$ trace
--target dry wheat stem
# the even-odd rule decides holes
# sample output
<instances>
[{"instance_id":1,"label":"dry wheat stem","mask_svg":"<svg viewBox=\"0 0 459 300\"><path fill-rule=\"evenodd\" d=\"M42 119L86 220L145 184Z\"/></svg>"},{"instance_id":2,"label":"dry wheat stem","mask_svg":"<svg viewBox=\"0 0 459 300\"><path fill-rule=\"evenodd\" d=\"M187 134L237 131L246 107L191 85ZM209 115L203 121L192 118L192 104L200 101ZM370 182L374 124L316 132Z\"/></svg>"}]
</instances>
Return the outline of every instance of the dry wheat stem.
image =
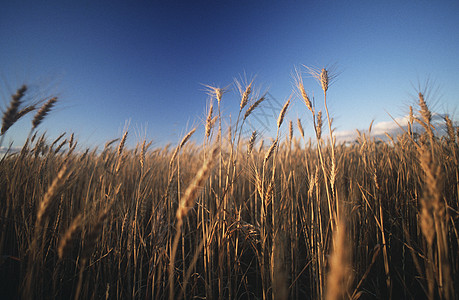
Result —
<instances>
[{"instance_id":1,"label":"dry wheat stem","mask_svg":"<svg viewBox=\"0 0 459 300\"><path fill-rule=\"evenodd\" d=\"M330 300L336 300L345 299L348 293L348 284L351 278L350 267L350 253L346 235L346 228L344 223L340 221L333 234L334 246L330 259L330 269L327 280L327 287L325 299Z\"/></svg>"},{"instance_id":2,"label":"dry wheat stem","mask_svg":"<svg viewBox=\"0 0 459 300\"><path fill-rule=\"evenodd\" d=\"M30 112L34 111L36 108L36 106L34 105L31 105L27 106L22 109L17 113L15 119L14 117L14 122L18 121L21 118Z\"/></svg>"},{"instance_id":3,"label":"dry wheat stem","mask_svg":"<svg viewBox=\"0 0 459 300\"><path fill-rule=\"evenodd\" d=\"M197 128L193 128L190 132L189 131L185 137L184 137L180 143L179 149L180 148L182 148L187 142L194 133L195 133L196 129Z\"/></svg>"},{"instance_id":4,"label":"dry wheat stem","mask_svg":"<svg viewBox=\"0 0 459 300\"><path fill-rule=\"evenodd\" d=\"M104 151L108 149L111 145L119 140L119 138L115 138L117 139L113 139L105 143L104 147Z\"/></svg>"},{"instance_id":5,"label":"dry wheat stem","mask_svg":"<svg viewBox=\"0 0 459 300\"><path fill-rule=\"evenodd\" d=\"M63 259L64 257L69 256L69 253L73 244L73 242L76 238L76 237L80 232L82 224L83 219L81 214L80 214L75 217L67 230L61 239L58 246L58 253L59 259Z\"/></svg>"},{"instance_id":6,"label":"dry wheat stem","mask_svg":"<svg viewBox=\"0 0 459 300\"><path fill-rule=\"evenodd\" d=\"M212 151L211 157L206 161L197 173L194 179L185 192L182 198L177 211L176 216L177 220L181 222L188 212L194 205L194 201L196 200L199 191L204 184L207 179L209 175L216 157L217 152L219 147L215 147Z\"/></svg>"},{"instance_id":7,"label":"dry wheat stem","mask_svg":"<svg viewBox=\"0 0 459 300\"><path fill-rule=\"evenodd\" d=\"M219 147L214 147L211 155L208 160L205 161L188 187L180 201L179 206L176 213L176 229L177 231L175 235L171 250L171 258L169 266L169 299L172 300L174 299L174 279L175 257L176 252L181 234L183 221L187 214L194 204L199 194L200 189L203 187L209 176L213 166L216 160L217 155L219 151Z\"/></svg>"},{"instance_id":8,"label":"dry wheat stem","mask_svg":"<svg viewBox=\"0 0 459 300\"><path fill-rule=\"evenodd\" d=\"M54 140L50 147L51 150L57 142L59 142L66 133L65 131L64 133L63 133Z\"/></svg>"},{"instance_id":9,"label":"dry wheat stem","mask_svg":"<svg viewBox=\"0 0 459 300\"><path fill-rule=\"evenodd\" d=\"M69 170L69 166L66 162L60 170L58 174L51 184L48 188L46 193L43 198L43 199L40 203L37 214L37 220L36 222L38 228L43 224L44 219L48 216L53 205L54 200L59 193L65 182L70 174Z\"/></svg>"}]
</instances>

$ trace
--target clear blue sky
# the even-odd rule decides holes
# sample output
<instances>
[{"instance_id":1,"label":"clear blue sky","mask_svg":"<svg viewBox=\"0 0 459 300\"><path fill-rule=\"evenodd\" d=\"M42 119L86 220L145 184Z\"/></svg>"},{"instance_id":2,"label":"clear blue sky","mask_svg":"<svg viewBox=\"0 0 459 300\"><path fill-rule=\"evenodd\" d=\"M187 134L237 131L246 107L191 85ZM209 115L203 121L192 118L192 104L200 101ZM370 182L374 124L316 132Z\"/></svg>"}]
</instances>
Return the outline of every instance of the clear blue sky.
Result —
<instances>
[{"instance_id":1,"label":"clear blue sky","mask_svg":"<svg viewBox=\"0 0 459 300\"><path fill-rule=\"evenodd\" d=\"M251 78L256 75L255 86L263 91L267 89L281 103L292 93L292 74L294 67L335 65L340 74L329 90L329 106L339 132L367 127L374 118L376 123L390 120L387 111L395 117L401 117L407 112L416 92L412 85L424 84L428 78L435 83L434 107L437 111L454 113L459 102L459 1L169 1L19 1L4 1L0 6L0 108L5 109L11 95L23 83L29 84L37 95L57 94L60 98L59 104L39 128L54 137L65 131L75 133L81 144L102 145L108 140L120 136L126 120L130 120L130 144L138 142L135 132L147 132L146 137L157 145L178 141L189 129L201 123L209 100L201 84L223 86L232 85L234 78ZM288 113L288 119L302 118L305 127L311 127L311 119L304 105L297 98ZM236 118L240 99L234 89L225 95L222 102L226 114ZM7 135L6 141L24 139L30 129L30 118L17 123ZM305 75L306 90L315 97L320 109L322 98L318 83Z\"/></svg>"}]
</instances>

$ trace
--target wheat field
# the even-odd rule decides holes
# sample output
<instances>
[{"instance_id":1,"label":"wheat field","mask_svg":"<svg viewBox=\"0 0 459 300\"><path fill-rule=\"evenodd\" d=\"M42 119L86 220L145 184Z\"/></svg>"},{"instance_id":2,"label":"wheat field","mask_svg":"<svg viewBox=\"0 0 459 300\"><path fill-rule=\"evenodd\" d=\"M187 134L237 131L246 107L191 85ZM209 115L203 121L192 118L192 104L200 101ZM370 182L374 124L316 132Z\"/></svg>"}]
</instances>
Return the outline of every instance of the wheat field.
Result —
<instances>
[{"instance_id":1,"label":"wheat field","mask_svg":"<svg viewBox=\"0 0 459 300\"><path fill-rule=\"evenodd\" d=\"M58 100L54 97L32 103L22 101L27 85L18 89L3 112L0 147L9 129L22 116L34 113L29 138L19 151L8 151L0 157L0 291L6 299L456 299L459 293L458 227L459 185L458 148L459 130L448 117L444 117L443 131L435 124L423 93L419 93L417 107L410 107L408 123L400 125L404 133L381 140L371 136L371 127L353 143L337 143L327 105L327 92L333 77L326 69L312 70L323 91L324 112L316 110L304 88L301 76L296 77L296 94L313 121L315 138L305 137L302 120L286 121L291 98L284 103L276 123L277 136L265 142L255 130L248 138L242 134L246 122L265 99L254 94L252 84L238 85L240 93L239 116L233 124L225 126L219 105L225 100L225 89L207 86L216 106L209 107L201 143L192 138L197 128L192 130L174 147L152 148L150 141L141 141L134 149L126 147L127 131L117 140L108 141L102 149L79 149L73 134L63 134L55 140L50 140L37 129ZM287 127L287 137L282 137L281 130Z\"/></svg>"}]
</instances>

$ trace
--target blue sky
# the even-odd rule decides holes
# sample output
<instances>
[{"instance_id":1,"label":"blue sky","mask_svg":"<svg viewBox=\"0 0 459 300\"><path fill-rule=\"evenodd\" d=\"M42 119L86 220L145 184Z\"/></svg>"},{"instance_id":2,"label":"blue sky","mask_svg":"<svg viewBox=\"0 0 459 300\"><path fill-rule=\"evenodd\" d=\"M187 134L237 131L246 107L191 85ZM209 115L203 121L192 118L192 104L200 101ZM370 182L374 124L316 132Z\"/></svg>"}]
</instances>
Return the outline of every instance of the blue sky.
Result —
<instances>
[{"instance_id":1,"label":"blue sky","mask_svg":"<svg viewBox=\"0 0 459 300\"><path fill-rule=\"evenodd\" d=\"M136 144L144 135L158 146L177 141L191 128L202 124L209 99L202 84L224 87L230 85L231 90L223 97L222 105L227 119L237 117L240 99L233 83L235 78L251 80L255 76L254 86L261 92L267 90L278 102L283 103L293 91L292 73L296 67L304 71L303 65L319 67L334 65L339 75L329 91L328 104L338 132L366 128L374 118L376 124L390 121L389 113L395 117L403 117L415 100L416 86L423 85L429 79L433 88L432 108L441 113L456 113L459 94L459 1L201 1L4 1L0 10L0 107L4 110L16 89L23 83L29 84L36 96L59 95L59 104L39 128L40 132L47 131L51 139L63 132L74 132L82 145L103 145L106 141L120 136L126 122L130 121L130 144ZM295 98L286 119L301 118L305 127L310 129L312 121L301 99ZM6 141L22 142L30 129L30 116L14 125L7 134ZM318 109L323 108L320 86L305 74L304 79L306 90L315 97ZM270 126L275 130L275 119Z\"/></svg>"}]
</instances>

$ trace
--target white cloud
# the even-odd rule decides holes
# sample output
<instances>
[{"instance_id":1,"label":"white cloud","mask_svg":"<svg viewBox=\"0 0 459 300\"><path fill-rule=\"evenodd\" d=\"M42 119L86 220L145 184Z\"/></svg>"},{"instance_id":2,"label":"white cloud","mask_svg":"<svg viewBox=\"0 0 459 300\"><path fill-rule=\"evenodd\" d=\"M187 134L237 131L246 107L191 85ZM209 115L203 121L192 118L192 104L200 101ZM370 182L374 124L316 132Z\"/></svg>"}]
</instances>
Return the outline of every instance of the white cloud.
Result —
<instances>
[{"instance_id":1,"label":"white cloud","mask_svg":"<svg viewBox=\"0 0 459 300\"><path fill-rule=\"evenodd\" d=\"M345 142L350 142L356 140L357 136L358 136L356 130L345 130L341 131L336 131L334 134L338 143Z\"/></svg>"},{"instance_id":2,"label":"white cloud","mask_svg":"<svg viewBox=\"0 0 459 300\"><path fill-rule=\"evenodd\" d=\"M403 117L395 118L395 122L394 120L390 121L385 121L379 122L373 125L371 134L374 135L382 135L386 133L390 134L393 132L399 132L400 130L400 126L404 128L406 127L408 122L409 122L409 116L407 116Z\"/></svg>"},{"instance_id":3,"label":"white cloud","mask_svg":"<svg viewBox=\"0 0 459 300\"><path fill-rule=\"evenodd\" d=\"M371 132L369 136L372 138L387 140L386 132L390 136L395 136L404 132L407 131L409 119L409 115L395 118L389 121L384 121L378 122L373 124ZM435 127L435 135L442 135L446 132L444 119L445 115L434 113L432 116L431 124ZM357 131L345 130L341 131L336 131L335 135L338 142L352 142L356 140L358 136ZM420 124L415 121L413 124L413 132L421 132L424 130ZM368 128L366 129L359 129L360 133L365 133L368 137Z\"/></svg>"},{"instance_id":4,"label":"white cloud","mask_svg":"<svg viewBox=\"0 0 459 300\"><path fill-rule=\"evenodd\" d=\"M405 131L409 120L408 114L407 116L395 118L394 120L388 121L384 121L378 122L373 124L370 135L371 138L379 138L384 140L387 139L386 133L390 135L396 135L402 132L401 126ZM336 131L335 134L337 142L352 142L356 140L358 136L357 130L345 130L341 131ZM359 129L360 133L365 133L368 137L368 128L366 129Z\"/></svg>"},{"instance_id":5,"label":"white cloud","mask_svg":"<svg viewBox=\"0 0 459 300\"><path fill-rule=\"evenodd\" d=\"M9 151L8 153L10 154L12 153L16 153L21 151L22 147L12 147ZM0 147L0 154L3 154L7 152L8 150L8 147Z\"/></svg>"}]
</instances>

